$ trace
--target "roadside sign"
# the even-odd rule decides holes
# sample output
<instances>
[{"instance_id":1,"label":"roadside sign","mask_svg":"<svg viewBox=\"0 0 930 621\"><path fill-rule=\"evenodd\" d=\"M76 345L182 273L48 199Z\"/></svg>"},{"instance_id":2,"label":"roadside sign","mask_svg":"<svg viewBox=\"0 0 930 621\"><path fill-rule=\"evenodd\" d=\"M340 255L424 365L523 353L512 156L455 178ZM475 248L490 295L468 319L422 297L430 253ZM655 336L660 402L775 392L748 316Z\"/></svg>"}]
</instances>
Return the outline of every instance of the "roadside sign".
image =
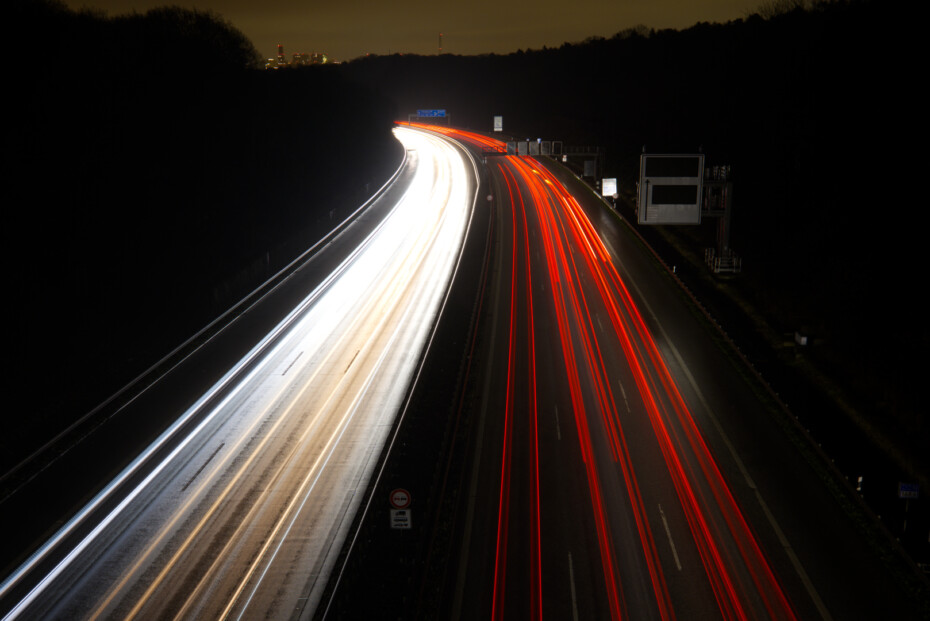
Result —
<instances>
[{"instance_id":1,"label":"roadside sign","mask_svg":"<svg viewBox=\"0 0 930 621\"><path fill-rule=\"evenodd\" d=\"M701 207L703 191L704 154L641 154L637 204L638 224L701 224Z\"/></svg>"},{"instance_id":2,"label":"roadside sign","mask_svg":"<svg viewBox=\"0 0 930 621\"><path fill-rule=\"evenodd\" d=\"M407 509L411 502L411 497L409 492L405 489L401 488L396 488L390 494L390 504L395 509Z\"/></svg>"},{"instance_id":3,"label":"roadside sign","mask_svg":"<svg viewBox=\"0 0 930 621\"><path fill-rule=\"evenodd\" d=\"M411 518L411 514L410 510L404 509L391 509L391 529L411 529L412 525Z\"/></svg>"},{"instance_id":4,"label":"roadside sign","mask_svg":"<svg viewBox=\"0 0 930 621\"><path fill-rule=\"evenodd\" d=\"M919 498L919 484L913 483L907 483L899 482L899 490L898 494L900 499L915 499Z\"/></svg>"},{"instance_id":5,"label":"roadside sign","mask_svg":"<svg viewBox=\"0 0 930 621\"><path fill-rule=\"evenodd\" d=\"M444 118L446 115L446 109L417 109L417 116L422 117L433 117Z\"/></svg>"},{"instance_id":6,"label":"roadside sign","mask_svg":"<svg viewBox=\"0 0 930 621\"><path fill-rule=\"evenodd\" d=\"M612 197L616 198L617 194L617 178L602 178L602 196L607 197Z\"/></svg>"},{"instance_id":7,"label":"roadside sign","mask_svg":"<svg viewBox=\"0 0 930 621\"><path fill-rule=\"evenodd\" d=\"M493 116L493 132L502 132L503 128L503 120L502 116Z\"/></svg>"}]
</instances>

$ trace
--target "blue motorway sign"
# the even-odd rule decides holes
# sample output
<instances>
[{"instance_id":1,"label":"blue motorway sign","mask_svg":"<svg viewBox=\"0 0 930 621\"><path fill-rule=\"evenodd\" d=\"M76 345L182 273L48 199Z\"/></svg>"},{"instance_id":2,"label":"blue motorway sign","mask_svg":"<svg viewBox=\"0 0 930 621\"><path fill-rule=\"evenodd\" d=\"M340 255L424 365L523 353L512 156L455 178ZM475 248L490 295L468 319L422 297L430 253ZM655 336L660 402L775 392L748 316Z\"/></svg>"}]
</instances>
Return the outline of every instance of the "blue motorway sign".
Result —
<instances>
[{"instance_id":1,"label":"blue motorway sign","mask_svg":"<svg viewBox=\"0 0 930 621\"><path fill-rule=\"evenodd\" d=\"M422 117L445 117L447 112L443 109L434 109L432 110L417 110L417 116Z\"/></svg>"},{"instance_id":2,"label":"blue motorway sign","mask_svg":"<svg viewBox=\"0 0 930 621\"><path fill-rule=\"evenodd\" d=\"M899 482L899 498L904 499L915 499L919 498L919 484L915 483L909 483Z\"/></svg>"}]
</instances>

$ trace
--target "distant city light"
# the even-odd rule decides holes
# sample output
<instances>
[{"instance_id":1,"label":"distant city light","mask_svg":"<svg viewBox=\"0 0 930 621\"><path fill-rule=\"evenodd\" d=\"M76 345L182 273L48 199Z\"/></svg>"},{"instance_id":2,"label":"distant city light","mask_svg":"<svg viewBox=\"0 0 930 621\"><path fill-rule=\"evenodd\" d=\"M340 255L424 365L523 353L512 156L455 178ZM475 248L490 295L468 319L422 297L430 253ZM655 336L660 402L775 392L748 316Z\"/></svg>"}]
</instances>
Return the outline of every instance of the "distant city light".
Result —
<instances>
[{"instance_id":1,"label":"distant city light","mask_svg":"<svg viewBox=\"0 0 930 621\"><path fill-rule=\"evenodd\" d=\"M315 52L308 54L303 52L297 53L293 53L290 61L287 61L283 46L279 44L277 47L277 52L276 57L267 59L265 66L266 69L279 69L284 68L315 65L330 64L333 62L324 52Z\"/></svg>"}]
</instances>

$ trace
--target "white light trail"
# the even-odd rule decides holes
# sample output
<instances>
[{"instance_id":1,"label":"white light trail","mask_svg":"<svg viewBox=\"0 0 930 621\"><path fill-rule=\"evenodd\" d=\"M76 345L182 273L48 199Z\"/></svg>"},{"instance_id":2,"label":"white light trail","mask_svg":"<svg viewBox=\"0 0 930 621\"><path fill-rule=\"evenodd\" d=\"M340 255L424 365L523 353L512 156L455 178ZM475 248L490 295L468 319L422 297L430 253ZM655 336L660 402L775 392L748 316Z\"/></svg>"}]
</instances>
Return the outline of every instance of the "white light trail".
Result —
<instances>
[{"instance_id":1,"label":"white light trail","mask_svg":"<svg viewBox=\"0 0 930 621\"><path fill-rule=\"evenodd\" d=\"M411 380L453 274L473 206L476 189L474 162L443 138L400 127L394 131L417 166L408 188L386 219L339 268L133 464L0 587L0 598L88 515L167 441L176 441L176 448L69 552L7 616L61 613L80 616L147 616L174 600L178 616L242 615L248 605L258 605L262 589L281 592L281 576L289 576L294 599L318 600L361 495L352 493L346 507L347 490L363 489ZM241 370L252 367L209 413L199 411ZM180 442L174 438L182 422L200 414L204 420ZM215 560L209 544L219 532L233 532ZM203 570L197 584L186 584L182 576L199 561ZM309 571L319 575L310 593L305 592ZM241 516L232 515L234 507L247 507ZM291 542L291 533L300 531L300 542Z\"/></svg>"}]
</instances>

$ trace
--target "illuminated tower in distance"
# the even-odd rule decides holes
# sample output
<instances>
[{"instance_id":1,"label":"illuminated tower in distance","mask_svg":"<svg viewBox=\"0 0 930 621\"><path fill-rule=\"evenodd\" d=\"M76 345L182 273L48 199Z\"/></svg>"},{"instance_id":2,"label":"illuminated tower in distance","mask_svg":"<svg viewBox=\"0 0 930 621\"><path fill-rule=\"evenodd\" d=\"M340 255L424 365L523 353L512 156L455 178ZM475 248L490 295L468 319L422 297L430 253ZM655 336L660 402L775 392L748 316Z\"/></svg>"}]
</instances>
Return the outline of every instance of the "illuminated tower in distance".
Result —
<instances>
[{"instance_id":1,"label":"illuminated tower in distance","mask_svg":"<svg viewBox=\"0 0 930 621\"><path fill-rule=\"evenodd\" d=\"M439 40L438 47L438 54L442 54L443 46L443 34L441 31L439 34L438 42Z\"/></svg>"}]
</instances>

